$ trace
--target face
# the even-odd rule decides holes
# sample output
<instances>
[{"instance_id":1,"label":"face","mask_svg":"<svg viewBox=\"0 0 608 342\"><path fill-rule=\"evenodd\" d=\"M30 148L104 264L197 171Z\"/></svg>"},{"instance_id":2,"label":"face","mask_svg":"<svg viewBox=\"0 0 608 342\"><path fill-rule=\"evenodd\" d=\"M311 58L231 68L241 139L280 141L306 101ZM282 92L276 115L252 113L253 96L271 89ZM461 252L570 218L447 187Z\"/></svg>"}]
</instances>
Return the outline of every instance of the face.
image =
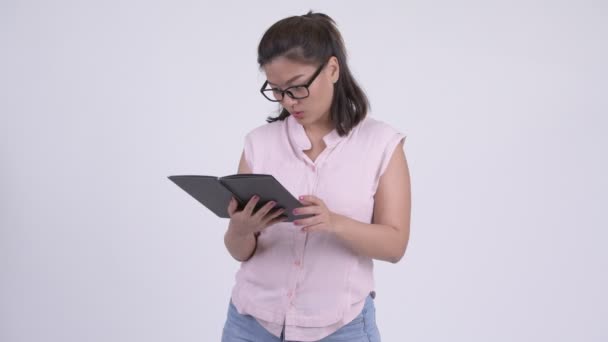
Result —
<instances>
[{"instance_id":1,"label":"face","mask_svg":"<svg viewBox=\"0 0 608 342\"><path fill-rule=\"evenodd\" d=\"M338 80L339 70L337 59L332 56L308 88L309 92L308 97L301 99L293 99L285 93L280 103L283 107L295 118L302 124L306 126L315 125L327 125L331 123L329 112L334 92L334 83ZM274 59L270 62L263 66L268 82L267 88L278 88L283 90L291 86L307 84L319 67L318 65L305 64L291 60L281 56Z\"/></svg>"}]
</instances>

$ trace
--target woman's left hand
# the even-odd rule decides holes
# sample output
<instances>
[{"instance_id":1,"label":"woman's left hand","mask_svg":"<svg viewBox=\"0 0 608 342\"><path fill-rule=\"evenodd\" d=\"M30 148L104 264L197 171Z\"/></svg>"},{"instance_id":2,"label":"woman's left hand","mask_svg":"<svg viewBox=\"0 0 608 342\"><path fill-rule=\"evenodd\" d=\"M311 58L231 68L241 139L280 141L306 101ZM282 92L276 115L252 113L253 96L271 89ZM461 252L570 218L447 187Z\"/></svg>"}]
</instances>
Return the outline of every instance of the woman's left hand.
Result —
<instances>
[{"instance_id":1,"label":"woman's left hand","mask_svg":"<svg viewBox=\"0 0 608 342\"><path fill-rule=\"evenodd\" d=\"M295 220L294 225L302 226L301 230L305 232L322 231L333 233L336 233L336 225L339 215L331 212L320 198L311 195L299 196L300 202L306 206L294 209L293 213L296 215L302 215L313 214L314 216L308 218Z\"/></svg>"}]
</instances>

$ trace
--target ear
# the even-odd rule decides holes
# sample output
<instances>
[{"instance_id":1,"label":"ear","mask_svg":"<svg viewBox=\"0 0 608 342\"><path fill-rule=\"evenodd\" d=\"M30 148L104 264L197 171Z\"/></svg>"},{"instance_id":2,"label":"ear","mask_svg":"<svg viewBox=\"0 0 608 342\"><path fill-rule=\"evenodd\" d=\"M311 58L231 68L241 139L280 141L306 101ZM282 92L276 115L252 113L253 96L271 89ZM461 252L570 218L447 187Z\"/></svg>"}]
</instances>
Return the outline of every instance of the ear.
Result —
<instances>
[{"instance_id":1,"label":"ear","mask_svg":"<svg viewBox=\"0 0 608 342\"><path fill-rule=\"evenodd\" d=\"M338 81L340 72L340 67L338 59L334 56L333 56L329 58L328 64L329 76L331 81L335 84Z\"/></svg>"}]
</instances>

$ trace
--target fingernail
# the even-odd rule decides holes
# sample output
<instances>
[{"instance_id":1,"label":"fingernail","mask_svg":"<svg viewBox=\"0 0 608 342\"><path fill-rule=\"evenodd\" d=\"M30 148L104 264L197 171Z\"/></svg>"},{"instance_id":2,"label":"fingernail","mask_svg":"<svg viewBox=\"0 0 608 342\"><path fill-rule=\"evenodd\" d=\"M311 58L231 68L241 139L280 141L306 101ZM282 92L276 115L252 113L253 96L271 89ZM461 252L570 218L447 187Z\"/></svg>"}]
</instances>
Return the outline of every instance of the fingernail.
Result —
<instances>
[{"instance_id":1,"label":"fingernail","mask_svg":"<svg viewBox=\"0 0 608 342\"><path fill-rule=\"evenodd\" d=\"M276 202L275 201L271 201L269 202L271 206L272 206L276 205Z\"/></svg>"},{"instance_id":2,"label":"fingernail","mask_svg":"<svg viewBox=\"0 0 608 342\"><path fill-rule=\"evenodd\" d=\"M298 213L298 209L293 209L292 213L293 211L293 214L297 214Z\"/></svg>"}]
</instances>

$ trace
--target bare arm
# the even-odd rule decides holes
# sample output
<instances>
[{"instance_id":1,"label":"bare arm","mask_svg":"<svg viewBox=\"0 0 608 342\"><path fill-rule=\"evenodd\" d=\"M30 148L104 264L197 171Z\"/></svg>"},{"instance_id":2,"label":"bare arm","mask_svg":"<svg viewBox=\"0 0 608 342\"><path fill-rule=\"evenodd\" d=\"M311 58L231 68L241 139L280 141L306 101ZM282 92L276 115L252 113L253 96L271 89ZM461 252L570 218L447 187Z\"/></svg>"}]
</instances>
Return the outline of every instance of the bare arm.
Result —
<instances>
[{"instance_id":1,"label":"bare arm","mask_svg":"<svg viewBox=\"0 0 608 342\"><path fill-rule=\"evenodd\" d=\"M230 223L224 237L224 241L225 245L232 257L238 261L246 261L253 255L256 245L256 236L253 234L244 235L238 234L233 228ZM247 173L252 173L245 160L244 153L243 151L238 168L238 174Z\"/></svg>"},{"instance_id":2,"label":"bare arm","mask_svg":"<svg viewBox=\"0 0 608 342\"><path fill-rule=\"evenodd\" d=\"M403 149L403 141L396 148L386 169L380 180L375 197L375 202L372 224L357 221L342 215L335 215L336 234L358 253L376 259L397 263L404 255L409 240L410 232L411 200L410 177L407 163Z\"/></svg>"},{"instance_id":3,"label":"bare arm","mask_svg":"<svg viewBox=\"0 0 608 342\"><path fill-rule=\"evenodd\" d=\"M236 260L241 262L249 260L254 254L257 244L257 236L266 228L274 224L285 220L286 216L282 215L285 210L281 208L273 210L276 204L272 200L253 212L260 198L254 195L242 210L238 210L236 201L232 199L228 207L228 212L230 215L230 222L224 237L225 245L229 252ZM252 173L246 162L243 152L239 164L238 173Z\"/></svg>"}]
</instances>

